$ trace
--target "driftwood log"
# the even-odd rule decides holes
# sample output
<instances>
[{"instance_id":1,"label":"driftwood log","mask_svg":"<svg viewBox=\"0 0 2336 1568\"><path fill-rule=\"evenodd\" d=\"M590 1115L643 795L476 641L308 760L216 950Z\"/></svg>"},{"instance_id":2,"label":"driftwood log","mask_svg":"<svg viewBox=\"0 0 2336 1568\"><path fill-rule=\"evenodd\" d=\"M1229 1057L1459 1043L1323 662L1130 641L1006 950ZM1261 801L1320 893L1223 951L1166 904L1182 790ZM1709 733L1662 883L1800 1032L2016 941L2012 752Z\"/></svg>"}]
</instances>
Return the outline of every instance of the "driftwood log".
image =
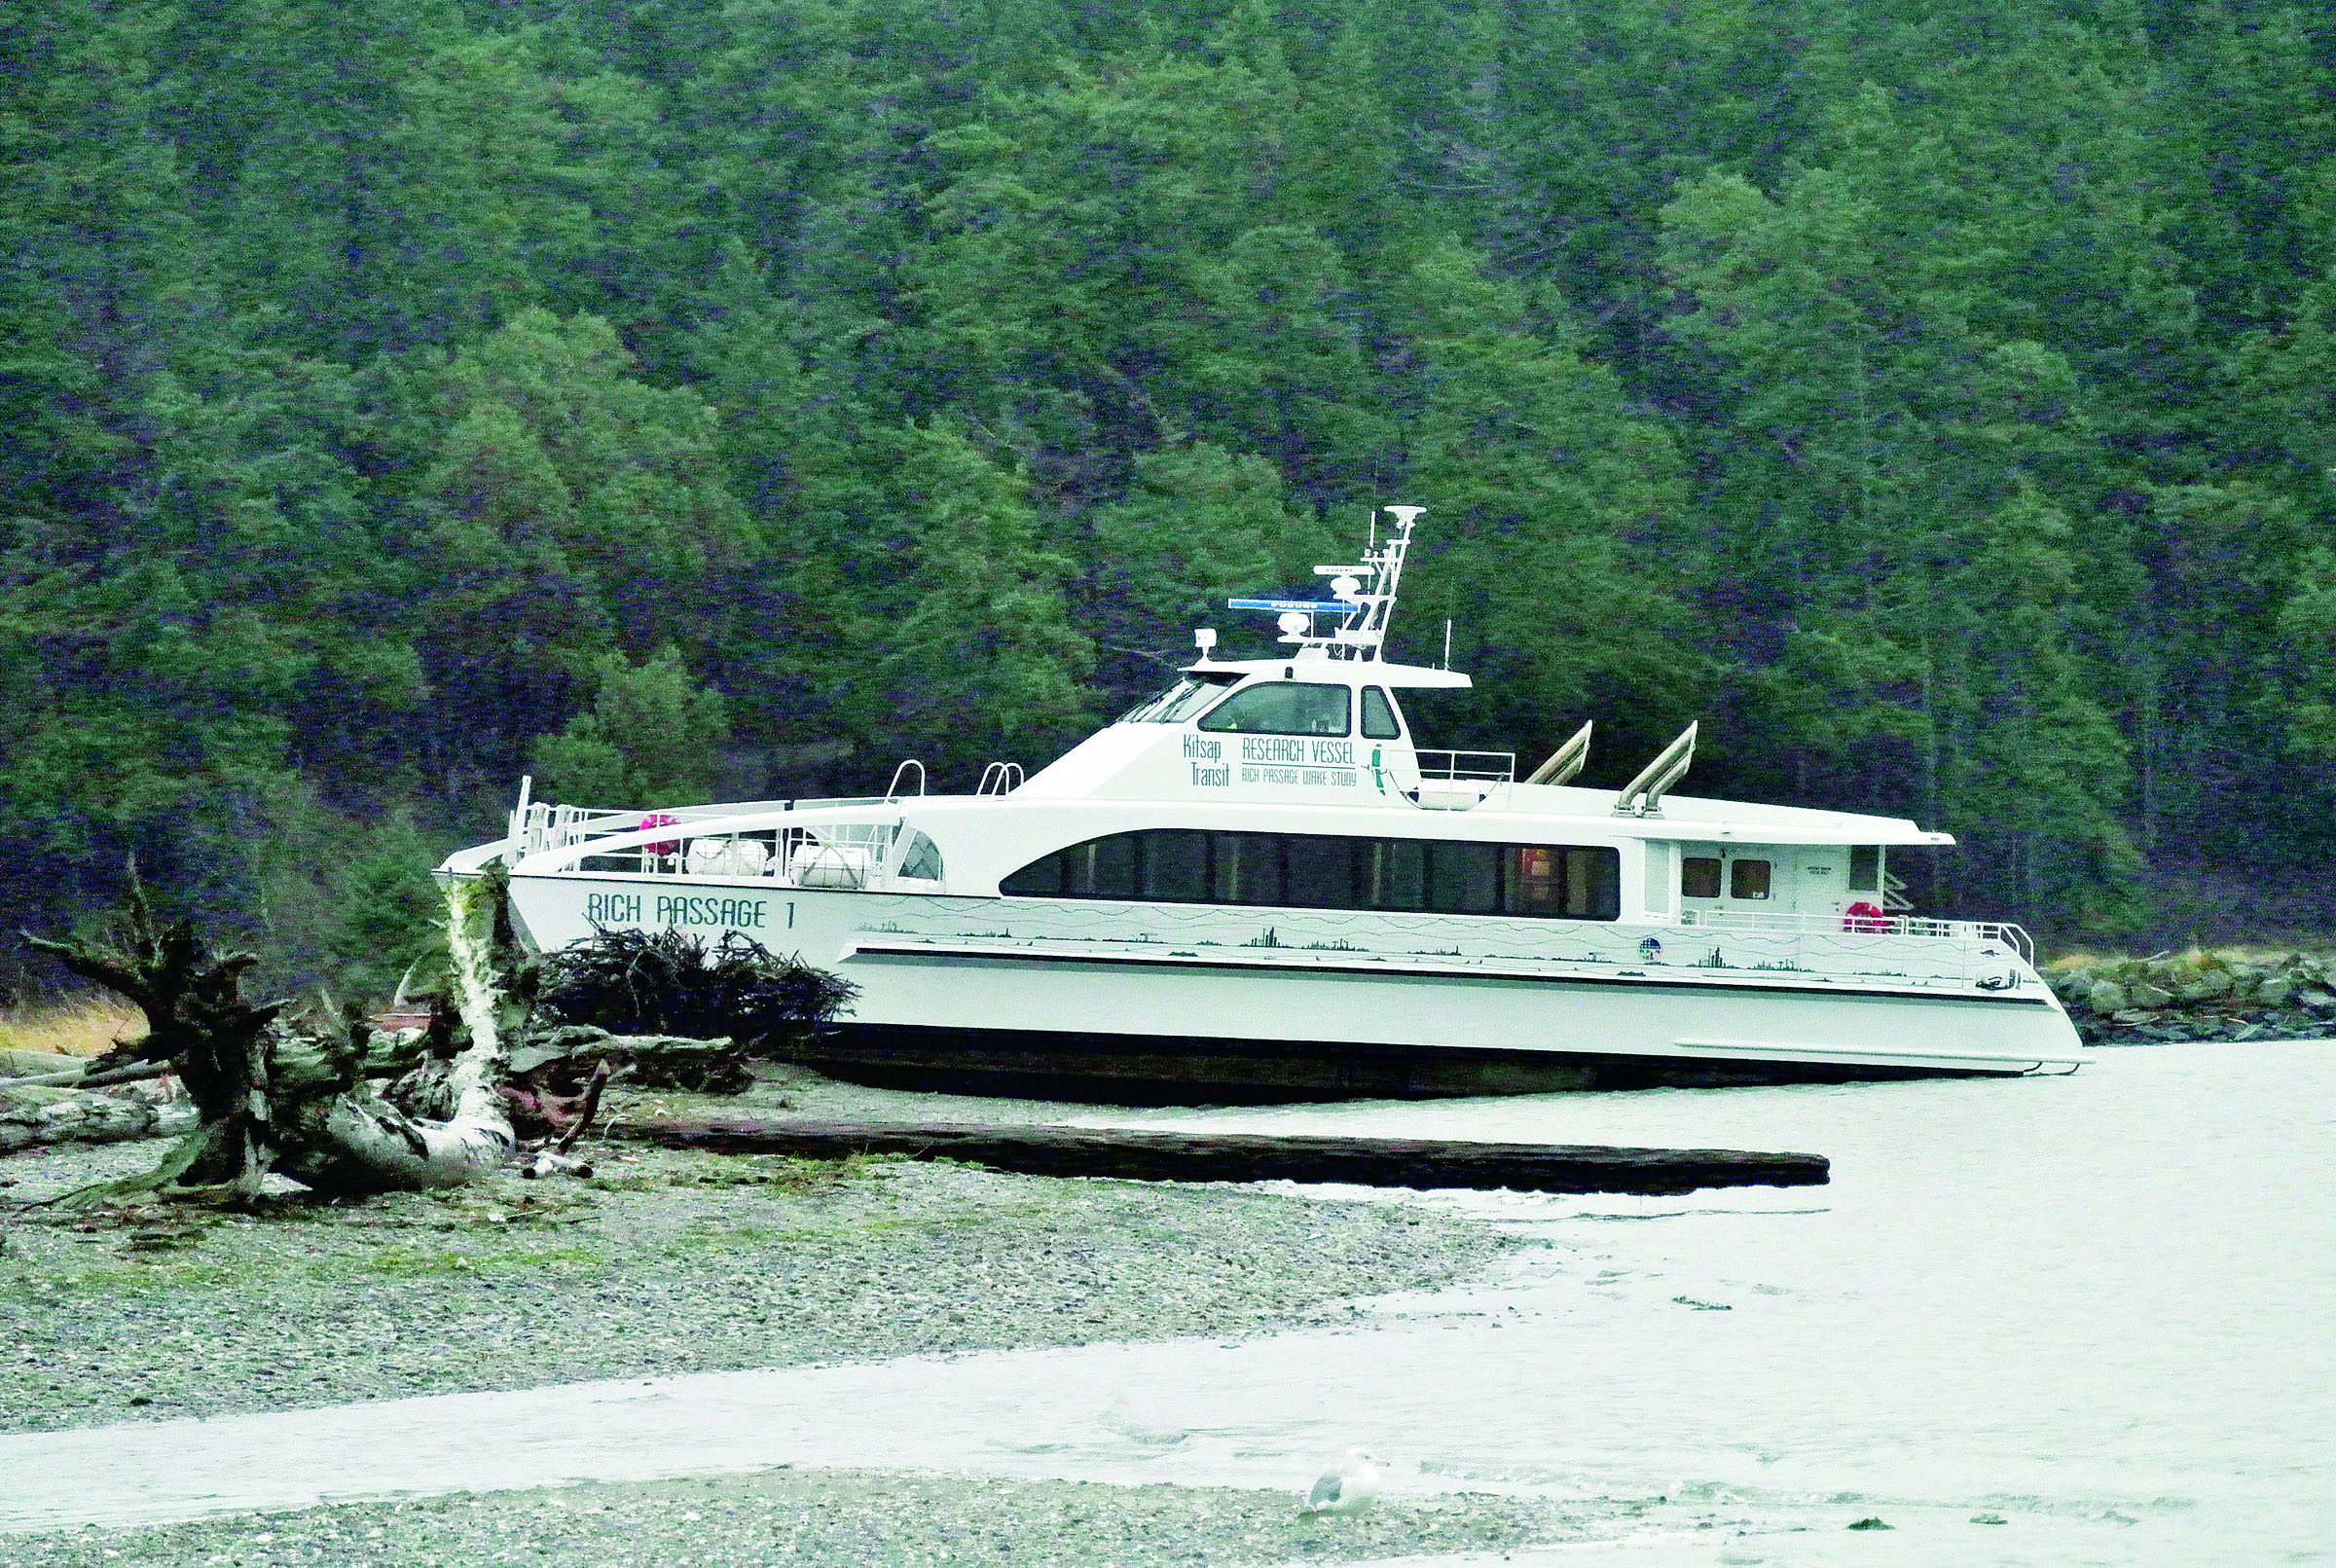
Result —
<instances>
[{"instance_id":1,"label":"driftwood log","mask_svg":"<svg viewBox=\"0 0 2336 1568\"><path fill-rule=\"evenodd\" d=\"M1504 1188L1539 1192L1673 1194L1710 1187L1817 1185L1829 1182L1829 1160L1807 1153L1481 1143L1340 1137L1299 1137L1034 1126L658 1118L615 1125L606 1137L726 1153L759 1153L832 1159L862 1152L954 1159L1001 1170L1053 1176L1097 1176L1148 1181L1244 1182L1271 1180L1423 1188Z\"/></svg>"}]
</instances>

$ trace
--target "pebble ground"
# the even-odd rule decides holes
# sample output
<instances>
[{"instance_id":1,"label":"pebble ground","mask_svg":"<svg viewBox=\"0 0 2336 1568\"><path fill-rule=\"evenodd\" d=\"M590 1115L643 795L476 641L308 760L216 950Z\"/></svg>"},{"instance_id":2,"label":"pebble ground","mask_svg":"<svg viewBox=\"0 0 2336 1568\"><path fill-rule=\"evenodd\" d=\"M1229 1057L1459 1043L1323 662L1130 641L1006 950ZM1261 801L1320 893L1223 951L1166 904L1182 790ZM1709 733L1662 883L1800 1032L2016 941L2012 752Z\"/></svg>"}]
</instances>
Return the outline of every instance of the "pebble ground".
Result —
<instances>
[{"instance_id":1,"label":"pebble ground","mask_svg":"<svg viewBox=\"0 0 2336 1568\"><path fill-rule=\"evenodd\" d=\"M1373 1561L1434 1553L1491 1552L1613 1536L1639 1523L1644 1504L1610 1501L1568 1507L1484 1494L1387 1500L1354 1515L1301 1515L1293 1493L1271 1490L1134 1486L872 1472L777 1470L740 1477L442 1497L228 1517L176 1525L48 1536L0 1536L0 1568L119 1568L127 1562L187 1568L459 1568L494 1564L618 1568L879 1565L883 1568L1159 1568Z\"/></svg>"},{"instance_id":2,"label":"pebble ground","mask_svg":"<svg viewBox=\"0 0 2336 1568\"><path fill-rule=\"evenodd\" d=\"M1355 1315L1358 1296L1451 1282L1486 1270L1518 1243L1465 1221L1403 1205L1315 1200L1241 1186L1062 1181L907 1161L818 1164L604 1146L590 1181L498 1179L454 1191L330 1206L290 1194L263 1217L18 1208L24 1203L150 1166L166 1145L144 1143L32 1152L0 1161L0 1431L31 1431L597 1378L859 1360L925 1352L1260 1332ZM0 1564L1156 1564L1331 1562L1575 1539L1625 1527L1640 1505L1624 1501L1571 1510L1507 1498L1394 1500L1353 1518L1301 1518L1289 1493L814 1471L409 1500L132 1529L0 1537ZM887 1095L800 1079L710 1110L950 1119L1042 1119L1067 1108Z\"/></svg>"}]
</instances>

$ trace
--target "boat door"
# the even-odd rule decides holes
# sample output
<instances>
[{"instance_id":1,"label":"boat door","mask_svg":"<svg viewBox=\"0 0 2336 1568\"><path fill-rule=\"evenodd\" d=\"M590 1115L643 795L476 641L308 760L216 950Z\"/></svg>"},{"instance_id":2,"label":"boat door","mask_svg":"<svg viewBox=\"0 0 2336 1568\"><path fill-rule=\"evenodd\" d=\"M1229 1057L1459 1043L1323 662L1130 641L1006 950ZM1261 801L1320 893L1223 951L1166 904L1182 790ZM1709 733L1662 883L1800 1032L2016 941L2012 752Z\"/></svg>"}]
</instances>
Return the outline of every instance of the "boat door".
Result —
<instances>
[{"instance_id":1,"label":"boat door","mask_svg":"<svg viewBox=\"0 0 2336 1568\"><path fill-rule=\"evenodd\" d=\"M1790 913L1794 908L1794 890L1800 878L1797 851L1772 847L1693 842L1681 844L1680 884L1682 906L1686 911L1747 915Z\"/></svg>"}]
</instances>

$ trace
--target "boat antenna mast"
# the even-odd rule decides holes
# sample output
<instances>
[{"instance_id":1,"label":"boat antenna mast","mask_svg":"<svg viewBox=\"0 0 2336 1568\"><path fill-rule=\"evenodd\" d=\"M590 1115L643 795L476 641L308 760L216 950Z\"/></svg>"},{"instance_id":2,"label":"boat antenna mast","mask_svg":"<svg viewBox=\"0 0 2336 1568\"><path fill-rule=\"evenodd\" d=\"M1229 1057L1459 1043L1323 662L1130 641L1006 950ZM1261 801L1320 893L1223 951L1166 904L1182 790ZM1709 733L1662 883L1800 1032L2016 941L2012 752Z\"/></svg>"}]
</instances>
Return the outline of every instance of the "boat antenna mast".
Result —
<instances>
[{"instance_id":1,"label":"boat antenna mast","mask_svg":"<svg viewBox=\"0 0 2336 1568\"><path fill-rule=\"evenodd\" d=\"M1377 509L1371 515L1371 542L1358 565L1316 565L1314 574L1330 578L1330 601L1228 600L1228 608L1277 611L1282 642L1295 643L1302 650L1319 649L1324 657L1376 661L1380 656L1389 619L1396 600L1416 519L1426 508L1412 505L1393 505L1383 508L1395 521L1385 541L1376 543ZM1317 615L1338 615L1338 625L1326 634L1315 631Z\"/></svg>"}]
</instances>

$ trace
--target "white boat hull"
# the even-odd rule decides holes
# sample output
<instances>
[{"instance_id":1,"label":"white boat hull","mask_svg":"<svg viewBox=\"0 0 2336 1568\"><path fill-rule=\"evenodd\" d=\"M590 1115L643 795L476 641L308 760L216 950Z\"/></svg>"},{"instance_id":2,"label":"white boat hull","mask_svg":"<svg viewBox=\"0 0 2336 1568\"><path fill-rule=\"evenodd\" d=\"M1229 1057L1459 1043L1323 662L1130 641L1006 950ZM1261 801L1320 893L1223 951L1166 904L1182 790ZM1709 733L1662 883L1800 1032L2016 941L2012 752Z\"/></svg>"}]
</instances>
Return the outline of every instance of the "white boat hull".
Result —
<instances>
[{"instance_id":1,"label":"white boat hull","mask_svg":"<svg viewBox=\"0 0 2336 1568\"><path fill-rule=\"evenodd\" d=\"M2004 966L2005 989L1976 988L1968 944L1942 943L1934 954L1895 937L1863 973L1852 935L1831 939L1821 971L1788 939L1686 927L855 893L595 874L514 878L512 907L529 940L548 951L589 935L597 925L739 931L842 976L858 988L848 1018L801 1054L848 1075L981 1087L1079 1079L1104 1097L1139 1100L1471 1093L1537 1089L2064 1071L2084 1055L2063 1011L2022 964Z\"/></svg>"}]
</instances>

